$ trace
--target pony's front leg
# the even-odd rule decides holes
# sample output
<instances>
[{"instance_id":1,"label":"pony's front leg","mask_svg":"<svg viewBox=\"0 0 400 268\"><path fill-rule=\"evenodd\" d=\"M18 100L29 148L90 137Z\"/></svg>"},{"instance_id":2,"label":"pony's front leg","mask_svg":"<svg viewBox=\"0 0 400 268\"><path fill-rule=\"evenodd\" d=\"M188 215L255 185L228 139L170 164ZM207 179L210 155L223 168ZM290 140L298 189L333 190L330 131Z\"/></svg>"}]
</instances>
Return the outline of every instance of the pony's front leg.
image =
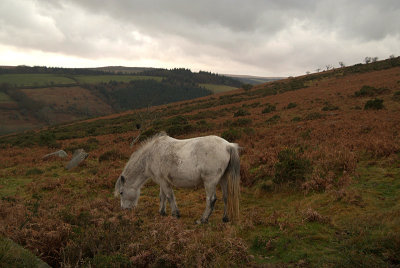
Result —
<instances>
[{"instance_id":1,"label":"pony's front leg","mask_svg":"<svg viewBox=\"0 0 400 268\"><path fill-rule=\"evenodd\" d=\"M160 188L160 196L159 194L160 200L160 207L159 211L160 215L164 216L168 215L166 213L166 200L167 198L164 192L163 191L161 185Z\"/></svg>"},{"instance_id":2,"label":"pony's front leg","mask_svg":"<svg viewBox=\"0 0 400 268\"><path fill-rule=\"evenodd\" d=\"M180 213L176 203L175 197L172 189L169 185L163 184L165 185L160 186L170 204L171 209L172 213L172 216L174 216L177 218L178 218L180 217Z\"/></svg>"},{"instance_id":3,"label":"pony's front leg","mask_svg":"<svg viewBox=\"0 0 400 268\"><path fill-rule=\"evenodd\" d=\"M212 184L209 184L205 185L206 195L206 207L201 219L196 221L197 224L203 223L207 223L208 221L208 219L212 212L214 208L215 203L217 199L216 196L216 186L213 182Z\"/></svg>"}]
</instances>

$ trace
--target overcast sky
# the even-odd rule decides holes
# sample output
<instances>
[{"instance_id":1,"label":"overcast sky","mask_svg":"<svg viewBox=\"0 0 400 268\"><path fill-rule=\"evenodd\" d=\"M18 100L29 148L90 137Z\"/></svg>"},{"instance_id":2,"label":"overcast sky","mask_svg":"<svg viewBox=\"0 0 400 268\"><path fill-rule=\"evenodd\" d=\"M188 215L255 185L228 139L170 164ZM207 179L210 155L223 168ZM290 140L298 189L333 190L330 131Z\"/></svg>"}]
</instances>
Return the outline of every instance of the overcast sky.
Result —
<instances>
[{"instance_id":1,"label":"overcast sky","mask_svg":"<svg viewBox=\"0 0 400 268\"><path fill-rule=\"evenodd\" d=\"M203 70L221 73L257 75L262 76L281 76L300 75L329 65L337 66L340 60L347 65L362 62L367 55L381 59L400 55L400 0L394 0L317 0L292 1L288 0L273 1L263 0L211 0L192 1L188 0L27 0L0 0L0 65L41 65L61 67L88 67L118 65L137 67L160 67L164 68L183 67L196 71Z\"/></svg>"}]
</instances>

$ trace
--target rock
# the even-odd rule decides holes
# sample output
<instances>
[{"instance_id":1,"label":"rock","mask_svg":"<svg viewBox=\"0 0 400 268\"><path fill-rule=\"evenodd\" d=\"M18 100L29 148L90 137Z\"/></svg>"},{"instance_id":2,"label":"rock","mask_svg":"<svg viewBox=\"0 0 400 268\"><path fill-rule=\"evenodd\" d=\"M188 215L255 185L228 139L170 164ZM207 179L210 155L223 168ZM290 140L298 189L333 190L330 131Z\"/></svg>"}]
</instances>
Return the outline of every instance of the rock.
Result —
<instances>
[{"instance_id":1,"label":"rock","mask_svg":"<svg viewBox=\"0 0 400 268\"><path fill-rule=\"evenodd\" d=\"M71 160L70 161L66 166L66 169L69 170L70 170L76 167L81 163L88 157L88 153L85 152L84 149L76 149L74 153Z\"/></svg>"},{"instance_id":2,"label":"rock","mask_svg":"<svg viewBox=\"0 0 400 268\"><path fill-rule=\"evenodd\" d=\"M54 152L46 155L41 158L44 160L46 160L52 157L66 158L68 155L64 150L61 150Z\"/></svg>"}]
</instances>

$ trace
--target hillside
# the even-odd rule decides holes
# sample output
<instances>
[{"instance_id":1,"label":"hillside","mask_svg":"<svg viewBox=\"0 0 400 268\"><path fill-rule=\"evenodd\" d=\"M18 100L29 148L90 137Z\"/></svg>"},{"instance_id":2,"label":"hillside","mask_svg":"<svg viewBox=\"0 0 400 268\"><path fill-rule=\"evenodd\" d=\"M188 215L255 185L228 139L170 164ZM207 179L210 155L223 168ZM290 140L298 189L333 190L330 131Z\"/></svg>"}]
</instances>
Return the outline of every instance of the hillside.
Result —
<instances>
[{"instance_id":1,"label":"hillside","mask_svg":"<svg viewBox=\"0 0 400 268\"><path fill-rule=\"evenodd\" d=\"M266 77L256 76L244 75L240 75L224 74L225 76L233 78L238 80L245 84L249 84L254 85L260 84L268 82L280 80L286 78L284 77Z\"/></svg>"},{"instance_id":2,"label":"hillside","mask_svg":"<svg viewBox=\"0 0 400 268\"><path fill-rule=\"evenodd\" d=\"M0 68L0 128L0 134L6 134L30 129L105 115L131 109L163 104L205 96L217 92L223 92L238 88L241 84L238 80L206 72L195 73L185 69L173 69L169 70L149 68L110 67L79 69L18 66L13 68L7 67Z\"/></svg>"},{"instance_id":3,"label":"hillside","mask_svg":"<svg viewBox=\"0 0 400 268\"><path fill-rule=\"evenodd\" d=\"M241 89L145 109L128 111L99 118L50 127L46 129L1 137L0 185L0 234L29 249L52 266L73 266L77 264L91 266L217 266L266 267L396 267L400 262L400 57L367 64L363 64L266 83L246 91ZM140 147L140 142L130 149L129 144L138 134L136 124L146 122L148 126L142 134L142 140L162 130L177 138L187 138L206 135L218 135L241 145L241 219L237 224L221 223L223 208L221 192L217 192L216 207L207 225L195 225L194 221L200 216L204 208L205 197L203 189L175 189L176 200L181 212L181 219L158 216L159 187L150 181L142 189L137 209L133 211L120 211L120 201L113 196L114 185L131 153ZM71 171L65 171L66 160L55 159L41 160L42 156L58 149L65 149L69 155L77 148L84 148L90 155L82 165Z\"/></svg>"}]
</instances>

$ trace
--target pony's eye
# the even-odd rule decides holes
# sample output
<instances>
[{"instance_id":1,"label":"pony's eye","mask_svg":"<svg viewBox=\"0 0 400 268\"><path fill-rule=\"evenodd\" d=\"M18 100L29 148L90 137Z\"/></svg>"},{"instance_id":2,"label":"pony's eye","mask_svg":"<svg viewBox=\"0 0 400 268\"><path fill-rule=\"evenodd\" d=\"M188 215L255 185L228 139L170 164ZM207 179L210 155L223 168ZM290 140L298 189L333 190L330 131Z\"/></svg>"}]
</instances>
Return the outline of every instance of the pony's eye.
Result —
<instances>
[{"instance_id":1,"label":"pony's eye","mask_svg":"<svg viewBox=\"0 0 400 268\"><path fill-rule=\"evenodd\" d=\"M122 193L124 192L120 192L120 195L124 194Z\"/></svg>"}]
</instances>

